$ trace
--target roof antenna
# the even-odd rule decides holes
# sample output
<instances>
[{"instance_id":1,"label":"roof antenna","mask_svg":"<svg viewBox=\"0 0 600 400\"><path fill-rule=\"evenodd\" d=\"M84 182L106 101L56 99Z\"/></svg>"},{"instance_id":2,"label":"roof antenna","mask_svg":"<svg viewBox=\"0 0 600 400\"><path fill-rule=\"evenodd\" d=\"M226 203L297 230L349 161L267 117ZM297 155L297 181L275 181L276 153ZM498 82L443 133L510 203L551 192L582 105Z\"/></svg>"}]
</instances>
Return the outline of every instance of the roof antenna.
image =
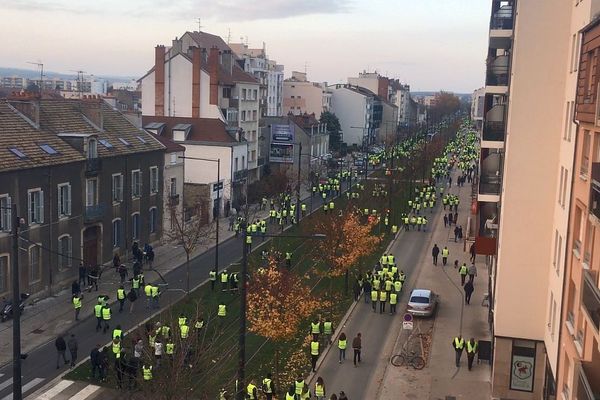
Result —
<instances>
[{"instance_id":1,"label":"roof antenna","mask_svg":"<svg viewBox=\"0 0 600 400\"><path fill-rule=\"evenodd\" d=\"M201 22L201 18L197 18L198 26L198 31L201 32L202 32L203 25L202 27Z\"/></svg>"},{"instance_id":2,"label":"roof antenna","mask_svg":"<svg viewBox=\"0 0 600 400\"><path fill-rule=\"evenodd\" d=\"M40 67L40 94L41 94L43 89L44 83L43 84L44 72L44 65L39 59L38 62L27 62L28 64L32 64L37 66Z\"/></svg>"},{"instance_id":3,"label":"roof antenna","mask_svg":"<svg viewBox=\"0 0 600 400\"><path fill-rule=\"evenodd\" d=\"M229 27L228 30L227 43L230 44L231 38L231 30Z\"/></svg>"}]
</instances>

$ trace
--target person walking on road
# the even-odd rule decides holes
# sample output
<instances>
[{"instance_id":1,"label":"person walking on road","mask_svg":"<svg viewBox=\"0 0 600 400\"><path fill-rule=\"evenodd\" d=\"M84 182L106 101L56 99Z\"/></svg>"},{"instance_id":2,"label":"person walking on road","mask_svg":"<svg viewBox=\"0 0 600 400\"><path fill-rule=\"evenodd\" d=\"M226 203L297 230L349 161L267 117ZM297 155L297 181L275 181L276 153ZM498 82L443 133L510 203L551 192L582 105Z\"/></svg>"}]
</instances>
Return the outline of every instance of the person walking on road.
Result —
<instances>
[{"instance_id":1,"label":"person walking on road","mask_svg":"<svg viewBox=\"0 0 600 400\"><path fill-rule=\"evenodd\" d=\"M477 269L474 263L470 265L468 269L469 281L472 282L474 281L474 277L478 276L477 275Z\"/></svg>"},{"instance_id":2,"label":"person walking on road","mask_svg":"<svg viewBox=\"0 0 600 400\"><path fill-rule=\"evenodd\" d=\"M67 348L66 343L64 339L60 334L55 341L55 347L57 352L56 369L60 369L60 362L59 364L61 357L63 360L65 365L67 365L68 361L65 354Z\"/></svg>"},{"instance_id":3,"label":"person walking on road","mask_svg":"<svg viewBox=\"0 0 600 400\"><path fill-rule=\"evenodd\" d=\"M132 288L128 293L127 296L127 300L130 302L129 311L130 315L132 312L133 314L134 304L137 299L137 294L135 290L135 289Z\"/></svg>"},{"instance_id":4,"label":"person walking on road","mask_svg":"<svg viewBox=\"0 0 600 400\"><path fill-rule=\"evenodd\" d=\"M109 330L110 326L109 327L111 316L111 311L110 307L107 305L103 307L102 308L102 313L103 329L103 333L105 333Z\"/></svg>"},{"instance_id":5,"label":"person walking on road","mask_svg":"<svg viewBox=\"0 0 600 400\"><path fill-rule=\"evenodd\" d=\"M464 286L466 277L468 273L468 269L466 265L466 263L463 263L459 269L459 273L461 278L461 286Z\"/></svg>"},{"instance_id":6,"label":"person walking on road","mask_svg":"<svg viewBox=\"0 0 600 400\"><path fill-rule=\"evenodd\" d=\"M362 349L361 338L361 333L358 333L356 337L353 340L352 345L354 352L353 360L355 368L356 366L357 368L357 361L359 365L361 361L361 353Z\"/></svg>"},{"instance_id":7,"label":"person walking on road","mask_svg":"<svg viewBox=\"0 0 600 400\"><path fill-rule=\"evenodd\" d=\"M347 338L344 332L342 332L339 337L338 339L339 359L339 364L341 364L345 359L347 344Z\"/></svg>"},{"instance_id":8,"label":"person walking on road","mask_svg":"<svg viewBox=\"0 0 600 400\"><path fill-rule=\"evenodd\" d=\"M339 400L348 400L348 399L344 391L340 391L340 393L338 399Z\"/></svg>"},{"instance_id":9,"label":"person walking on road","mask_svg":"<svg viewBox=\"0 0 600 400\"><path fill-rule=\"evenodd\" d=\"M475 243L472 243L469 249L470 257L470 262L473 263L475 262L476 252L476 250Z\"/></svg>"},{"instance_id":10,"label":"person walking on road","mask_svg":"<svg viewBox=\"0 0 600 400\"><path fill-rule=\"evenodd\" d=\"M376 312L377 304L377 302L379 295L378 291L377 291L374 286L371 291L371 299L373 312Z\"/></svg>"},{"instance_id":11,"label":"person walking on road","mask_svg":"<svg viewBox=\"0 0 600 400\"><path fill-rule=\"evenodd\" d=\"M97 370L99 378L100 380L102 377L101 370L100 357L100 353L99 351L100 345L97 344L91 351L90 353L91 373L91 379L95 379Z\"/></svg>"},{"instance_id":12,"label":"person walking on road","mask_svg":"<svg viewBox=\"0 0 600 400\"><path fill-rule=\"evenodd\" d=\"M262 386L261 391L265 394L266 398L266 400L272 400L273 398L273 393L275 393L276 392L274 384L272 378L272 374L269 372L263 380L262 382Z\"/></svg>"},{"instance_id":13,"label":"person walking on road","mask_svg":"<svg viewBox=\"0 0 600 400\"><path fill-rule=\"evenodd\" d=\"M315 395L317 399L318 400L325 400L326 398L326 391L323 378L319 376L315 384Z\"/></svg>"},{"instance_id":14,"label":"person walking on road","mask_svg":"<svg viewBox=\"0 0 600 400\"><path fill-rule=\"evenodd\" d=\"M465 296L465 302L467 305L470 304L471 297L474 290L474 287L472 281L468 281L464 286Z\"/></svg>"},{"instance_id":15,"label":"person walking on road","mask_svg":"<svg viewBox=\"0 0 600 400\"><path fill-rule=\"evenodd\" d=\"M449 254L449 250L446 245L442 250L442 260L443 266L446 266Z\"/></svg>"},{"instance_id":16,"label":"person walking on road","mask_svg":"<svg viewBox=\"0 0 600 400\"><path fill-rule=\"evenodd\" d=\"M459 227L457 226L455 226L454 231L454 237L456 243L458 241L459 231Z\"/></svg>"},{"instance_id":17,"label":"person walking on road","mask_svg":"<svg viewBox=\"0 0 600 400\"><path fill-rule=\"evenodd\" d=\"M118 311L120 314L123 310L126 298L126 293L123 284L121 284L119 288L117 290L117 299L119 303L119 307Z\"/></svg>"},{"instance_id":18,"label":"person walking on road","mask_svg":"<svg viewBox=\"0 0 600 400\"><path fill-rule=\"evenodd\" d=\"M320 352L320 348L318 340L313 335L313 339L310 345L311 353L311 360L312 372L316 372L316 365Z\"/></svg>"},{"instance_id":19,"label":"person walking on road","mask_svg":"<svg viewBox=\"0 0 600 400\"><path fill-rule=\"evenodd\" d=\"M444 227L447 227L448 225L448 217L445 213L443 217L444 223Z\"/></svg>"},{"instance_id":20,"label":"person walking on road","mask_svg":"<svg viewBox=\"0 0 600 400\"><path fill-rule=\"evenodd\" d=\"M73 305L75 313L75 320L78 321L79 319L79 315L82 305L82 295L78 293L78 294L73 295L72 300Z\"/></svg>"},{"instance_id":21,"label":"person walking on road","mask_svg":"<svg viewBox=\"0 0 600 400\"><path fill-rule=\"evenodd\" d=\"M460 367L460 361L465 344L465 341L460 334L452 340L452 345L455 351L455 363L456 367Z\"/></svg>"},{"instance_id":22,"label":"person walking on road","mask_svg":"<svg viewBox=\"0 0 600 400\"><path fill-rule=\"evenodd\" d=\"M466 344L467 349L468 367L469 372L472 368L473 363L475 356L478 352L478 342L473 338L471 338Z\"/></svg>"},{"instance_id":23,"label":"person walking on road","mask_svg":"<svg viewBox=\"0 0 600 400\"><path fill-rule=\"evenodd\" d=\"M384 313L385 311L385 307L387 300L387 293L385 290L381 290L379 293L379 308L380 314Z\"/></svg>"},{"instance_id":24,"label":"person walking on road","mask_svg":"<svg viewBox=\"0 0 600 400\"><path fill-rule=\"evenodd\" d=\"M436 267L437 265L438 256L440 252L439 246L438 248L437 244L434 244L434 248L433 246L432 251L432 252L433 263Z\"/></svg>"},{"instance_id":25,"label":"person walking on road","mask_svg":"<svg viewBox=\"0 0 600 400\"><path fill-rule=\"evenodd\" d=\"M75 334L71 334L69 339L67 342L67 346L69 350L71 358L70 366L72 369L75 365L77 359L78 347L78 342L76 338L75 339Z\"/></svg>"},{"instance_id":26,"label":"person walking on road","mask_svg":"<svg viewBox=\"0 0 600 400\"><path fill-rule=\"evenodd\" d=\"M365 304L368 304L369 302L369 298L371 295L371 288L372 288L370 279L365 279L363 284L364 300Z\"/></svg>"}]
</instances>

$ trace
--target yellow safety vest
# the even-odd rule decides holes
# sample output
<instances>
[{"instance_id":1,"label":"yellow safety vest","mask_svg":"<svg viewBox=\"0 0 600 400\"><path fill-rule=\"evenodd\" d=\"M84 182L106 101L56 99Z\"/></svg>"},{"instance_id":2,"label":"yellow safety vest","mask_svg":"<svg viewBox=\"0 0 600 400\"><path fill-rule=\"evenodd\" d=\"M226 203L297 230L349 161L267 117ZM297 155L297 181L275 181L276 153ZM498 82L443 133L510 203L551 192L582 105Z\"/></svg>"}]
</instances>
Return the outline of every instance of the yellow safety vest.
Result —
<instances>
[{"instance_id":1,"label":"yellow safety vest","mask_svg":"<svg viewBox=\"0 0 600 400\"><path fill-rule=\"evenodd\" d=\"M320 332L320 323L313 323L315 322L311 323L311 333L314 334L319 334Z\"/></svg>"},{"instance_id":2,"label":"yellow safety vest","mask_svg":"<svg viewBox=\"0 0 600 400\"><path fill-rule=\"evenodd\" d=\"M256 397L254 396L254 392L256 388L256 386L251 383L247 385L247 395L249 400L256 400Z\"/></svg>"},{"instance_id":3,"label":"yellow safety vest","mask_svg":"<svg viewBox=\"0 0 600 400\"><path fill-rule=\"evenodd\" d=\"M122 336L122 330L120 329L114 329L113 332L113 339L117 338L117 337L121 338Z\"/></svg>"},{"instance_id":4,"label":"yellow safety vest","mask_svg":"<svg viewBox=\"0 0 600 400\"><path fill-rule=\"evenodd\" d=\"M325 390L323 385L319 385L317 382L315 385L315 395L318 396L325 396Z\"/></svg>"},{"instance_id":5,"label":"yellow safety vest","mask_svg":"<svg viewBox=\"0 0 600 400\"><path fill-rule=\"evenodd\" d=\"M454 339L454 344L456 349L462 349L464 348L464 344L465 342L463 338L459 339L460 338L456 337Z\"/></svg>"},{"instance_id":6,"label":"yellow safety vest","mask_svg":"<svg viewBox=\"0 0 600 400\"><path fill-rule=\"evenodd\" d=\"M180 326L180 335L182 339L188 338L189 332L189 326L184 324Z\"/></svg>"},{"instance_id":7,"label":"yellow safety vest","mask_svg":"<svg viewBox=\"0 0 600 400\"><path fill-rule=\"evenodd\" d=\"M305 383L303 379L301 382L295 381L294 386L295 384L295 394L300 395L302 394Z\"/></svg>"},{"instance_id":8,"label":"yellow safety vest","mask_svg":"<svg viewBox=\"0 0 600 400\"><path fill-rule=\"evenodd\" d=\"M223 283L227 283L228 281L228 274L225 272L221 274L221 282Z\"/></svg>"},{"instance_id":9,"label":"yellow safety vest","mask_svg":"<svg viewBox=\"0 0 600 400\"><path fill-rule=\"evenodd\" d=\"M167 343L166 346L166 354L170 354L170 355L174 354L174 344L172 343Z\"/></svg>"},{"instance_id":10,"label":"yellow safety vest","mask_svg":"<svg viewBox=\"0 0 600 400\"><path fill-rule=\"evenodd\" d=\"M460 275L467 275L467 267L463 265L461 266L459 271Z\"/></svg>"},{"instance_id":11,"label":"yellow safety vest","mask_svg":"<svg viewBox=\"0 0 600 400\"><path fill-rule=\"evenodd\" d=\"M324 334L332 334L332 322L329 321L325 321L323 325L324 330Z\"/></svg>"},{"instance_id":12,"label":"yellow safety vest","mask_svg":"<svg viewBox=\"0 0 600 400\"><path fill-rule=\"evenodd\" d=\"M391 293L390 296L390 304L393 305L397 304L397 294L395 293Z\"/></svg>"},{"instance_id":13,"label":"yellow safety vest","mask_svg":"<svg viewBox=\"0 0 600 400\"><path fill-rule=\"evenodd\" d=\"M170 334L170 327L165 325L166 326L162 326L161 330L161 334L165 337L168 337Z\"/></svg>"},{"instance_id":14,"label":"yellow safety vest","mask_svg":"<svg viewBox=\"0 0 600 400\"><path fill-rule=\"evenodd\" d=\"M371 300L375 302L376 301L378 300L378 294L377 290L372 290L371 293Z\"/></svg>"},{"instance_id":15,"label":"yellow safety vest","mask_svg":"<svg viewBox=\"0 0 600 400\"><path fill-rule=\"evenodd\" d=\"M211 270L209 273L209 278L211 281L215 281L216 279L216 274L214 270Z\"/></svg>"},{"instance_id":16,"label":"yellow safety vest","mask_svg":"<svg viewBox=\"0 0 600 400\"><path fill-rule=\"evenodd\" d=\"M132 281L132 288L135 289L139 289L140 283L140 279L133 278Z\"/></svg>"},{"instance_id":17,"label":"yellow safety vest","mask_svg":"<svg viewBox=\"0 0 600 400\"><path fill-rule=\"evenodd\" d=\"M225 317L227 312L226 311L226 305L222 304L221 303L218 307L218 316L221 317Z\"/></svg>"},{"instance_id":18,"label":"yellow safety vest","mask_svg":"<svg viewBox=\"0 0 600 400\"><path fill-rule=\"evenodd\" d=\"M112 348L113 354L114 354L116 358L120 358L120 351L121 347L120 342L117 343L113 342L112 344Z\"/></svg>"},{"instance_id":19,"label":"yellow safety vest","mask_svg":"<svg viewBox=\"0 0 600 400\"><path fill-rule=\"evenodd\" d=\"M296 399L295 395L290 395L290 394L286 392L286 400L296 400Z\"/></svg>"},{"instance_id":20,"label":"yellow safety vest","mask_svg":"<svg viewBox=\"0 0 600 400\"><path fill-rule=\"evenodd\" d=\"M82 305L81 300L79 297L74 297L73 300L73 304L75 309L77 309L81 308Z\"/></svg>"},{"instance_id":21,"label":"yellow safety vest","mask_svg":"<svg viewBox=\"0 0 600 400\"><path fill-rule=\"evenodd\" d=\"M155 340L157 335L155 333L154 335L150 334L149 335L149 345L150 347L154 347L155 345Z\"/></svg>"},{"instance_id":22,"label":"yellow safety vest","mask_svg":"<svg viewBox=\"0 0 600 400\"><path fill-rule=\"evenodd\" d=\"M187 320L187 318L185 317L179 317L178 320L178 325L181 326L181 325L185 325L185 324Z\"/></svg>"},{"instance_id":23,"label":"yellow safety vest","mask_svg":"<svg viewBox=\"0 0 600 400\"><path fill-rule=\"evenodd\" d=\"M343 340L339 339L338 342L338 348L342 350L346 349L347 347L347 340Z\"/></svg>"},{"instance_id":24,"label":"yellow safety vest","mask_svg":"<svg viewBox=\"0 0 600 400\"><path fill-rule=\"evenodd\" d=\"M449 250L447 248L443 248L445 249L442 249L442 256L444 257L448 257L449 253Z\"/></svg>"},{"instance_id":25,"label":"yellow safety vest","mask_svg":"<svg viewBox=\"0 0 600 400\"><path fill-rule=\"evenodd\" d=\"M387 299L387 292L383 291L382 290L379 294L380 300L381 302L385 302Z\"/></svg>"},{"instance_id":26,"label":"yellow safety vest","mask_svg":"<svg viewBox=\"0 0 600 400\"><path fill-rule=\"evenodd\" d=\"M125 298L125 293L124 289L119 289L121 288L117 289L117 299L120 300L126 299Z\"/></svg>"},{"instance_id":27,"label":"yellow safety vest","mask_svg":"<svg viewBox=\"0 0 600 400\"><path fill-rule=\"evenodd\" d=\"M476 340L472 345L470 341L467 341L467 352L470 353L475 353L477 349L478 345L478 343Z\"/></svg>"},{"instance_id":28,"label":"yellow safety vest","mask_svg":"<svg viewBox=\"0 0 600 400\"><path fill-rule=\"evenodd\" d=\"M144 381L147 381L152 380L152 366L148 367L147 367L144 365L142 369L143 369L143 377Z\"/></svg>"},{"instance_id":29,"label":"yellow safety vest","mask_svg":"<svg viewBox=\"0 0 600 400\"><path fill-rule=\"evenodd\" d=\"M102 317L102 310L103 308L101 304L98 304L94 306L95 317L100 318Z\"/></svg>"},{"instance_id":30,"label":"yellow safety vest","mask_svg":"<svg viewBox=\"0 0 600 400\"><path fill-rule=\"evenodd\" d=\"M151 286L151 293L152 297L158 297L159 293L159 288L156 286Z\"/></svg>"},{"instance_id":31,"label":"yellow safety vest","mask_svg":"<svg viewBox=\"0 0 600 400\"><path fill-rule=\"evenodd\" d=\"M394 282L394 287L396 292L400 292L402 288L402 284L399 280Z\"/></svg>"},{"instance_id":32,"label":"yellow safety vest","mask_svg":"<svg viewBox=\"0 0 600 400\"><path fill-rule=\"evenodd\" d=\"M266 393L272 393L272 388L271 384L272 380L268 378L264 378L262 384L263 382L263 392Z\"/></svg>"},{"instance_id":33,"label":"yellow safety vest","mask_svg":"<svg viewBox=\"0 0 600 400\"><path fill-rule=\"evenodd\" d=\"M102 310L102 318L105 320L110 320L111 316L111 312L110 308L107 307L103 307Z\"/></svg>"},{"instance_id":34,"label":"yellow safety vest","mask_svg":"<svg viewBox=\"0 0 600 400\"><path fill-rule=\"evenodd\" d=\"M312 342L311 343L311 355L318 355L319 353L319 342L314 341Z\"/></svg>"},{"instance_id":35,"label":"yellow safety vest","mask_svg":"<svg viewBox=\"0 0 600 400\"><path fill-rule=\"evenodd\" d=\"M152 295L152 285L149 284L144 287L144 291L146 296L149 297Z\"/></svg>"}]
</instances>

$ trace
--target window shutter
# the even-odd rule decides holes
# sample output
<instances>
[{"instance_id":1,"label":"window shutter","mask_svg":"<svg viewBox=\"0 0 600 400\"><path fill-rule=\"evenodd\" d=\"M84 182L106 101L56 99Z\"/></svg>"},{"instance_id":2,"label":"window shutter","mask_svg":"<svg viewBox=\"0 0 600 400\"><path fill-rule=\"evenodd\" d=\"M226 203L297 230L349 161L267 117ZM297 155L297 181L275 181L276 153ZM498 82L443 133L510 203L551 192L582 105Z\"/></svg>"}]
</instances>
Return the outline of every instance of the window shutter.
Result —
<instances>
[{"instance_id":1,"label":"window shutter","mask_svg":"<svg viewBox=\"0 0 600 400\"><path fill-rule=\"evenodd\" d=\"M14 222L12 219L12 200L10 196L8 196L7 199L7 209L5 214L6 216L6 227L4 227L6 231L12 230L12 225L13 227Z\"/></svg>"},{"instance_id":2,"label":"window shutter","mask_svg":"<svg viewBox=\"0 0 600 400\"><path fill-rule=\"evenodd\" d=\"M39 223L43 223L44 221L44 193L43 191L39 191Z\"/></svg>"},{"instance_id":3,"label":"window shutter","mask_svg":"<svg viewBox=\"0 0 600 400\"><path fill-rule=\"evenodd\" d=\"M57 207L57 215L59 218L62 214L63 216L63 211L64 211L62 206L64 202L63 195L63 188L62 186L58 186Z\"/></svg>"},{"instance_id":4,"label":"window shutter","mask_svg":"<svg viewBox=\"0 0 600 400\"><path fill-rule=\"evenodd\" d=\"M67 188L66 193L66 210L65 210L67 215L71 215L72 212L71 207L71 186L70 184L65 188Z\"/></svg>"},{"instance_id":5,"label":"window shutter","mask_svg":"<svg viewBox=\"0 0 600 400\"><path fill-rule=\"evenodd\" d=\"M28 219L27 224L30 225L35 222L34 219L34 211L35 211L32 206L33 206L33 202L34 192L29 192L28 195Z\"/></svg>"}]
</instances>

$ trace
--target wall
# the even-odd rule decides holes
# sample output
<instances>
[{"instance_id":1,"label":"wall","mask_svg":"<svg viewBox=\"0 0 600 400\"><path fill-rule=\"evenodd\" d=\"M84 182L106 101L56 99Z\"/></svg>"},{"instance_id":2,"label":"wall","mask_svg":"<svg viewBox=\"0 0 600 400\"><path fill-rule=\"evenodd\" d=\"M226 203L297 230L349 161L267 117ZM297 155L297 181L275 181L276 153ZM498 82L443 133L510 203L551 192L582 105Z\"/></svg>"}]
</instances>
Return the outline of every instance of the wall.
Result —
<instances>
[{"instance_id":1,"label":"wall","mask_svg":"<svg viewBox=\"0 0 600 400\"><path fill-rule=\"evenodd\" d=\"M164 188L163 192L164 194L163 232L171 229L171 199L170 186L171 178L176 178L176 193L179 197L177 200L178 202L175 207L175 211L178 215L182 215L183 205L184 201L183 194L184 178L185 180L184 159L177 158L180 156L184 156L185 152L175 152L171 153L165 153L164 170L163 176ZM173 160L172 156L177 157Z\"/></svg>"},{"instance_id":2,"label":"wall","mask_svg":"<svg viewBox=\"0 0 600 400\"><path fill-rule=\"evenodd\" d=\"M155 72L153 71L141 80L142 102L142 115L155 115Z\"/></svg>"},{"instance_id":3,"label":"wall","mask_svg":"<svg viewBox=\"0 0 600 400\"><path fill-rule=\"evenodd\" d=\"M323 92L325 89L318 85L311 82L283 81L283 114L284 116L291 112L296 115L305 113L310 114L314 113L316 118L319 119L323 110ZM290 98L294 95L294 99Z\"/></svg>"},{"instance_id":4,"label":"wall","mask_svg":"<svg viewBox=\"0 0 600 400\"><path fill-rule=\"evenodd\" d=\"M343 135L343 141L349 145L355 145L362 146L364 133L363 129L351 128L354 127L364 127L366 123L366 97L346 88L341 88L337 89L333 89L332 102L332 111L339 119Z\"/></svg>"}]
</instances>

